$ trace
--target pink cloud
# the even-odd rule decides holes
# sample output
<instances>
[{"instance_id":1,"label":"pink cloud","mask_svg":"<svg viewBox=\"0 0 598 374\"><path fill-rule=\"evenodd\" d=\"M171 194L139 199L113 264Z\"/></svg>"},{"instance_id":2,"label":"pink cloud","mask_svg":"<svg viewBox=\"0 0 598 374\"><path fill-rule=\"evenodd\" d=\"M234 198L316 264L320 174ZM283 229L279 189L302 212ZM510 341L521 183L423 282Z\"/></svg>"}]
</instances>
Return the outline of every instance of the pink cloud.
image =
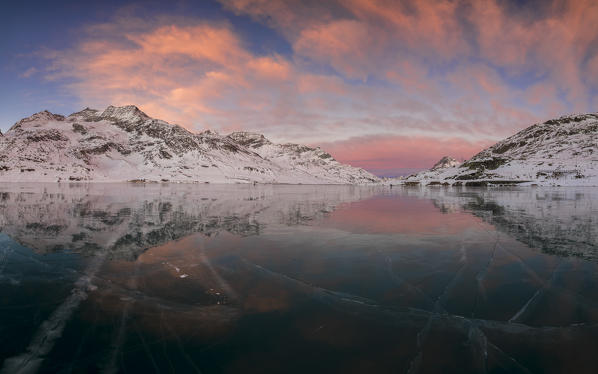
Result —
<instances>
[{"instance_id":1,"label":"pink cloud","mask_svg":"<svg viewBox=\"0 0 598 374\"><path fill-rule=\"evenodd\" d=\"M542 5L542 12L533 15L513 14L499 0L471 1L431 1L405 2L356 0L322 2L309 1L223 0L224 8L266 24L284 37L292 48L291 55L253 52L238 31L229 23L163 17L156 21L124 15L103 24L89 26L79 43L63 50L47 52L52 68L47 79L69 79L66 89L80 97L84 106L137 104L151 115L197 130L209 128L224 132L242 129L263 132L274 140L321 144L340 160L371 169L408 168L427 168L442 156L468 157L485 146L526 126L570 110L581 111L594 109L598 56L592 45L598 36L594 23L598 16L598 5L590 1L556 1Z\"/></svg>"},{"instance_id":2,"label":"pink cloud","mask_svg":"<svg viewBox=\"0 0 598 374\"><path fill-rule=\"evenodd\" d=\"M467 159L493 143L490 139L472 142L457 138L446 138L440 139L432 137L384 136L379 135L375 136L359 137L337 142L318 144L324 149L328 150L337 160L368 169L380 172L411 168L424 169L432 167L438 160L447 155L460 159Z\"/></svg>"},{"instance_id":3,"label":"pink cloud","mask_svg":"<svg viewBox=\"0 0 598 374\"><path fill-rule=\"evenodd\" d=\"M232 120L229 115L230 106L243 110L265 109L258 105L258 100L246 101L245 97L251 95L254 99L270 95L270 89L279 89L279 83L287 81L294 73L292 64L278 55L256 56L244 48L241 39L226 25L203 24L191 26L161 26L154 28L149 23L143 31L123 32L130 45L94 36L84 40L75 48L52 56L56 71L50 75L50 79L76 78L76 82L69 86L85 100L99 105L135 103L151 114L193 128L200 123L203 128L225 128ZM261 103L271 103L266 97ZM119 23L114 28L122 27Z\"/></svg>"},{"instance_id":4,"label":"pink cloud","mask_svg":"<svg viewBox=\"0 0 598 374\"><path fill-rule=\"evenodd\" d=\"M302 30L293 46L295 52L300 56L306 56L320 62L328 63L347 77L361 79L366 79L368 74L376 68L377 63L374 57L383 55L383 46L372 25L352 20L338 20Z\"/></svg>"},{"instance_id":5,"label":"pink cloud","mask_svg":"<svg viewBox=\"0 0 598 374\"><path fill-rule=\"evenodd\" d=\"M412 97L434 103L437 110L469 126L474 123L501 137L541 119L545 119L558 111L574 110L579 111L593 110L590 104L592 92L592 63L584 64L585 55L594 50L591 45L598 35L593 23L598 17L598 5L590 1L558 1L544 4L532 14L512 14L505 5L493 0L471 2L421 1L406 5L399 2L353 0L329 2L324 6L312 3L287 1L273 2L254 0L232 1L223 0L228 9L263 20L286 36L293 45L297 58L329 65L348 78L365 79L375 77L395 83ZM533 90L511 83L523 74L535 76L537 81L531 85L554 86L541 101L528 99ZM452 61L455 65L439 76L430 67ZM561 92L565 94L566 102L562 100ZM450 78L459 75L459 80Z\"/></svg>"},{"instance_id":6,"label":"pink cloud","mask_svg":"<svg viewBox=\"0 0 598 374\"><path fill-rule=\"evenodd\" d=\"M568 100L576 110L586 110L591 89L585 77L588 72L584 68L584 60L589 52L597 53L592 46L598 34L595 24L598 14L598 3L586 0L574 1L555 1L543 4L547 7L546 15L537 19L524 19L510 15L494 1L486 1L472 2L472 10L469 15L469 19L478 29L477 40L482 56L493 63L504 67L516 73L533 69L537 74L546 76L546 80L555 84L564 91Z\"/></svg>"}]
</instances>

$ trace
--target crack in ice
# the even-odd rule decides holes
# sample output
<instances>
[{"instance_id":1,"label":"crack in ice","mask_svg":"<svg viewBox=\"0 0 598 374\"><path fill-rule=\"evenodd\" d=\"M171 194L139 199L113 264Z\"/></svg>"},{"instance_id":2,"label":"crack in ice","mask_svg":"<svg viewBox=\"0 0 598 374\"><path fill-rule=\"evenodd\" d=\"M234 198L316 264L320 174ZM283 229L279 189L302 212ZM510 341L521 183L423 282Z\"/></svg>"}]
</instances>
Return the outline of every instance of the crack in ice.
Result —
<instances>
[{"instance_id":1,"label":"crack in ice","mask_svg":"<svg viewBox=\"0 0 598 374\"><path fill-rule=\"evenodd\" d=\"M75 311L79 306L81 302L87 298L87 289L91 286L91 282L95 275L99 270L107 255L105 252L100 255L93 258L83 275L75 282L75 286L71 291L71 295L65 299L61 305L57 308L47 320L42 323L33 337L25 352L17 356L6 359L0 371L0 374L9 373L16 373L20 374L33 373L37 372L45 357L53 348L56 340L62 336L63 330Z\"/></svg>"}]
</instances>

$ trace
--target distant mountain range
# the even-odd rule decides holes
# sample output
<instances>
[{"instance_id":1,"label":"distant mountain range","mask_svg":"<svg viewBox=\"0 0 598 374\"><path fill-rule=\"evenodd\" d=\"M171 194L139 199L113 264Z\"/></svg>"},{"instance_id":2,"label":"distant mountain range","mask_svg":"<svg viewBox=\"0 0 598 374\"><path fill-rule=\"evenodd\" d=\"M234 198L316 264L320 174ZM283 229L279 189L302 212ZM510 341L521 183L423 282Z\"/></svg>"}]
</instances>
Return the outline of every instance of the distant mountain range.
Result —
<instances>
[{"instance_id":1,"label":"distant mountain range","mask_svg":"<svg viewBox=\"0 0 598 374\"><path fill-rule=\"evenodd\" d=\"M295 144L275 144L259 134L239 132L225 136L209 131L193 133L181 127L150 117L134 106L109 107L102 111L88 108L65 117L45 111L37 113L16 123L4 134L0 134L0 178L4 181L93 181L112 182L131 181L237 183L341 184L365 184L379 182L379 178L362 169L340 163L323 150Z\"/></svg>"},{"instance_id":2,"label":"distant mountain range","mask_svg":"<svg viewBox=\"0 0 598 374\"><path fill-rule=\"evenodd\" d=\"M531 126L505 139L482 151L463 163L459 163L455 160L445 157L429 170L408 177L395 183L430 185L456 185L475 186L492 184L505 185L509 184L555 186L598 186L598 114L585 114L564 116Z\"/></svg>"}]
</instances>

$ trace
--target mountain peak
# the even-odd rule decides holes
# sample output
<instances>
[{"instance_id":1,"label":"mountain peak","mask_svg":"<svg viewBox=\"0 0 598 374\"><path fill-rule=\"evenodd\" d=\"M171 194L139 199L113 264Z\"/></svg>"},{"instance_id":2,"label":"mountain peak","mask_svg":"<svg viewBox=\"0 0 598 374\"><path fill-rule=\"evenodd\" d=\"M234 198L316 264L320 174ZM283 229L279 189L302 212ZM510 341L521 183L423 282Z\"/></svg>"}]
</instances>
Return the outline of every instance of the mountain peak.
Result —
<instances>
[{"instance_id":1,"label":"mountain peak","mask_svg":"<svg viewBox=\"0 0 598 374\"><path fill-rule=\"evenodd\" d=\"M87 107L86 108L78 112L75 112L69 115L68 117L74 117L79 116L88 118L90 117L97 116L97 115L99 111L98 110Z\"/></svg>"},{"instance_id":2,"label":"mountain peak","mask_svg":"<svg viewBox=\"0 0 598 374\"><path fill-rule=\"evenodd\" d=\"M54 114L47 110L43 110L32 115L28 117L24 118L19 121L9 129L9 131L15 129L20 128L22 124L37 122L58 121L62 121L66 118L63 116L58 114Z\"/></svg>"},{"instance_id":3,"label":"mountain peak","mask_svg":"<svg viewBox=\"0 0 598 374\"><path fill-rule=\"evenodd\" d=\"M63 120L64 116L57 114L55 114L47 110L43 110L28 117L20 121L24 121L31 120L29 121L38 120Z\"/></svg>"},{"instance_id":4,"label":"mountain peak","mask_svg":"<svg viewBox=\"0 0 598 374\"><path fill-rule=\"evenodd\" d=\"M267 144L271 144L270 140L267 139L264 135L252 132L240 131L238 132L234 132L228 135L229 138L242 145L248 147L257 148Z\"/></svg>"},{"instance_id":5,"label":"mountain peak","mask_svg":"<svg viewBox=\"0 0 598 374\"><path fill-rule=\"evenodd\" d=\"M137 107L138 106L133 105L119 106L121 107L109 105L99 116L102 118L109 118L127 122L136 122L143 121L147 120L151 118Z\"/></svg>"},{"instance_id":6,"label":"mountain peak","mask_svg":"<svg viewBox=\"0 0 598 374\"><path fill-rule=\"evenodd\" d=\"M216 131L209 129L202 131L198 134L200 135L207 136L219 136L219 135Z\"/></svg>"},{"instance_id":7,"label":"mountain peak","mask_svg":"<svg viewBox=\"0 0 598 374\"><path fill-rule=\"evenodd\" d=\"M448 156L444 156L435 164L434 165L430 170L436 170L446 168L454 167L460 165L460 162L458 161L454 158Z\"/></svg>"}]
</instances>

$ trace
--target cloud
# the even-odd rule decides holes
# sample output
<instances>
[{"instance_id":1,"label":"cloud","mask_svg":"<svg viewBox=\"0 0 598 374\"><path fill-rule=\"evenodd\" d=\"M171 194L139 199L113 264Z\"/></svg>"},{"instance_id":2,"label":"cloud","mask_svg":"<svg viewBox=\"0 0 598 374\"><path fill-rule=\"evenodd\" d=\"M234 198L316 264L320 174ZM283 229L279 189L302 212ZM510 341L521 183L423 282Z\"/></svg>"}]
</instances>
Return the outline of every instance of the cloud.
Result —
<instances>
[{"instance_id":1,"label":"cloud","mask_svg":"<svg viewBox=\"0 0 598 374\"><path fill-rule=\"evenodd\" d=\"M123 30L121 39L117 41L95 36L85 39L72 49L51 54L54 70L48 77L52 79L75 79L67 87L77 92L83 101L101 105L135 103L152 114L184 125L191 128L234 126L234 115L246 111L272 109L267 106L277 106L276 99L272 97L275 90L284 89L284 82L288 81L293 69L290 63L278 55L256 56L247 50L238 36L227 24L217 24L202 23L188 26L166 25L153 28L149 21L146 29L130 32ZM113 35L120 24L116 23L113 28L103 25L102 30L108 35ZM255 100L247 100L251 96Z\"/></svg>"},{"instance_id":2,"label":"cloud","mask_svg":"<svg viewBox=\"0 0 598 374\"><path fill-rule=\"evenodd\" d=\"M242 129L266 132L276 140L309 142L338 139L390 130L412 132L431 131L444 122L439 120L430 125L424 120L409 117L408 113L424 116L428 106L413 100L390 87L375 87L365 84L354 84L334 75L311 72L279 54L258 55L245 48L244 43L228 24L199 23L181 26L148 24L146 29L141 28L139 21L131 21L136 27L132 32L120 22L93 28L95 34L85 38L72 49L48 52L54 70L46 77L53 80L68 79L67 89L78 94L86 105L102 106L135 103L152 115L195 129L210 128L225 132ZM120 38L116 37L121 27Z\"/></svg>"},{"instance_id":3,"label":"cloud","mask_svg":"<svg viewBox=\"0 0 598 374\"><path fill-rule=\"evenodd\" d=\"M372 1L368 0L310 1L222 0L225 11L250 17L285 38L292 51L254 51L234 23L174 16L138 17L127 11L104 23L87 26L76 43L61 50L43 52L51 64L45 78L63 83L65 89L79 97L83 106L137 104L149 114L197 130L208 128L223 132L245 130L262 132L274 140L321 144L340 160L373 170L389 171L399 168L426 168L442 156L468 157L485 146L530 124L571 111L595 110L598 69L598 30L592 24L598 17L598 6L590 1L547 1L528 11L523 5L495 0L473 1Z\"/></svg>"},{"instance_id":4,"label":"cloud","mask_svg":"<svg viewBox=\"0 0 598 374\"><path fill-rule=\"evenodd\" d=\"M30 67L27 69L19 75L22 78L29 78L39 72L39 70L35 67Z\"/></svg>"},{"instance_id":5,"label":"cloud","mask_svg":"<svg viewBox=\"0 0 598 374\"><path fill-rule=\"evenodd\" d=\"M469 158L484 148L492 144L492 140L467 141L460 138L453 137L440 139L435 137L383 135L376 135L351 138L343 141L319 144L323 148L333 155L337 160L374 171L381 175L396 175L417 170L428 169L444 156L451 156L462 160Z\"/></svg>"},{"instance_id":6,"label":"cloud","mask_svg":"<svg viewBox=\"0 0 598 374\"><path fill-rule=\"evenodd\" d=\"M583 77L589 72L584 65L584 61L596 53L596 40L598 33L594 25L598 15L598 3L591 1L554 1L545 3L545 11L543 16L535 18L523 18L511 15L495 1L472 2L472 8L468 18L477 31L476 40L480 50L480 56L514 74L525 72L531 72L545 81L551 82L559 87L568 103L576 110L587 110L592 89L591 84Z\"/></svg>"},{"instance_id":7,"label":"cloud","mask_svg":"<svg viewBox=\"0 0 598 374\"><path fill-rule=\"evenodd\" d=\"M247 14L258 20L264 20L289 38L297 55L314 62L327 64L348 78L364 79L370 77L399 81L410 76L409 70L402 70L404 62L428 71L418 74L418 80L425 86L439 85L447 72L474 64L483 64L492 75L500 74L500 79L507 89L518 95L527 86L538 84L552 84L557 88L551 101L561 101L567 108L577 111L592 110L591 102L596 90L594 60L598 52L598 30L593 26L598 16L598 3L590 0L570 1L558 0L538 3L528 9L523 9L524 5L494 0L472 1L445 1L427 0L415 2L356 0L326 2L326 7L301 2L285 1L275 2L256 0L222 0L226 7L238 13ZM547 115L542 108L534 108L538 118ZM491 87L480 87L484 93ZM475 97L478 92L472 91L470 96Z\"/></svg>"}]
</instances>

